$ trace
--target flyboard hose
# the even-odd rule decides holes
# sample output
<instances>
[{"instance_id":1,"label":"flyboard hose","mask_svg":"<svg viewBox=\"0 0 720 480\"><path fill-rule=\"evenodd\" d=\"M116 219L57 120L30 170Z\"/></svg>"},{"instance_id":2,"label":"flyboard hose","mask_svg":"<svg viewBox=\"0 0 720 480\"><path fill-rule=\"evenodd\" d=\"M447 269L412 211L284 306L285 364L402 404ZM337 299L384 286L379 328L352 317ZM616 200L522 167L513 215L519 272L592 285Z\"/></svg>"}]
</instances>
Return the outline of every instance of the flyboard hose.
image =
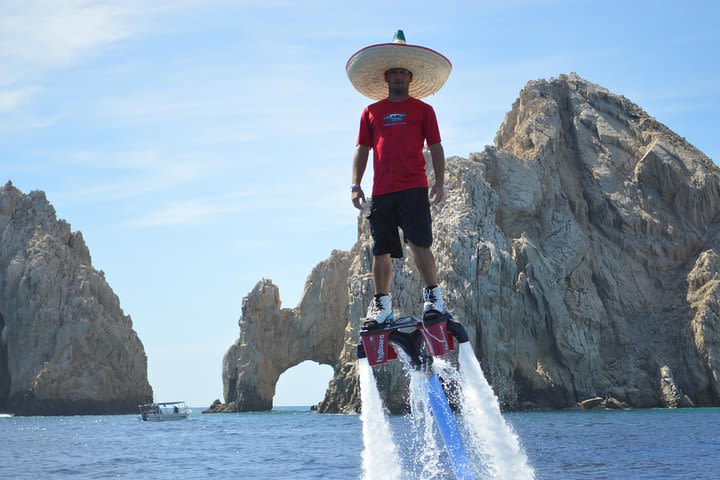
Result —
<instances>
[{"instance_id":1,"label":"flyboard hose","mask_svg":"<svg viewBox=\"0 0 720 480\"><path fill-rule=\"evenodd\" d=\"M429 403L437 426L442 438L455 475L458 480L475 480L460 432L450 407L447 399L437 375L433 373L428 379L429 391Z\"/></svg>"},{"instance_id":2,"label":"flyboard hose","mask_svg":"<svg viewBox=\"0 0 720 480\"><path fill-rule=\"evenodd\" d=\"M430 370L430 375L428 379L429 393L429 401L434 419L442 438L455 475L458 480L475 480L461 434L438 376ZM448 320L447 325L449 331L461 343L470 340L461 324L454 322L457 326L450 326L451 320ZM421 322L424 330L423 335L427 336L436 342L447 344L447 338L443 335L435 336L423 316Z\"/></svg>"},{"instance_id":3,"label":"flyboard hose","mask_svg":"<svg viewBox=\"0 0 720 480\"><path fill-rule=\"evenodd\" d=\"M437 342L442 342L444 344L445 340L433 335L431 329L428 329L428 325L426 325L426 321L424 317L421 319L421 323L425 331L425 334Z\"/></svg>"}]
</instances>

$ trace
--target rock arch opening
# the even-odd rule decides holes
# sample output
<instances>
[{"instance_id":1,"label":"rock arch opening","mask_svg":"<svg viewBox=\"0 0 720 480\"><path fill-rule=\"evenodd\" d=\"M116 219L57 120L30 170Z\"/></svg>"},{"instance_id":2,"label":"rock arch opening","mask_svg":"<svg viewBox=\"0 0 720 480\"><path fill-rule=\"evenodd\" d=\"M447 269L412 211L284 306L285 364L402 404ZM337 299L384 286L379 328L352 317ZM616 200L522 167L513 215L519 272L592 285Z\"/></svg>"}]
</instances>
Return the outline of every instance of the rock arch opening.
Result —
<instances>
[{"instance_id":1,"label":"rock arch opening","mask_svg":"<svg viewBox=\"0 0 720 480\"><path fill-rule=\"evenodd\" d=\"M275 394L273 398L273 406L314 406L323 400L329 383L333 376L333 367L308 360L286 370L279 378L275 388Z\"/></svg>"}]
</instances>

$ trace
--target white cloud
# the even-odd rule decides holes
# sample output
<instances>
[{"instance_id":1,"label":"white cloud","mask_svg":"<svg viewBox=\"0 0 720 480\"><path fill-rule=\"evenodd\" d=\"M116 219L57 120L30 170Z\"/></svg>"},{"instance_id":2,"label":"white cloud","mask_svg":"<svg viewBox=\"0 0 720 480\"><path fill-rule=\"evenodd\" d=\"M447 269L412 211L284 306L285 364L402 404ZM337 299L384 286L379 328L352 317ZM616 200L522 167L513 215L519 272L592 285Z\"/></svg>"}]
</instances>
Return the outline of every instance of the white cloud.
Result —
<instances>
[{"instance_id":1,"label":"white cloud","mask_svg":"<svg viewBox=\"0 0 720 480\"><path fill-rule=\"evenodd\" d=\"M40 89L40 88L32 86L20 87L20 88L0 90L0 113L14 110L23 104L27 103Z\"/></svg>"},{"instance_id":2,"label":"white cloud","mask_svg":"<svg viewBox=\"0 0 720 480\"><path fill-rule=\"evenodd\" d=\"M250 185L242 190L222 192L214 195L193 195L191 187L184 198L146 206L142 215L126 222L124 226L131 228L143 228L205 225L228 221L232 217L248 216L253 218L253 228L288 230L297 233L317 232L327 228L356 224L357 212L351 204L344 184L329 181L333 174L326 172L315 176L302 178L284 177L260 185ZM340 198L348 200L345 202L337 202Z\"/></svg>"},{"instance_id":3,"label":"white cloud","mask_svg":"<svg viewBox=\"0 0 720 480\"><path fill-rule=\"evenodd\" d=\"M66 0L62 2L35 0L11 0L5 7L5 13L0 20L0 59L14 63L48 66L66 65L95 48L129 36L132 32L133 26L132 17L136 11L132 2L125 4L115 4L77 0Z\"/></svg>"},{"instance_id":4,"label":"white cloud","mask_svg":"<svg viewBox=\"0 0 720 480\"><path fill-rule=\"evenodd\" d=\"M125 0L121 1L101 0L3 0L0 21L0 84L7 84L22 80L23 76L32 68L46 69L71 65L87 56L113 43L150 31L156 32L173 27L168 21L174 13L187 13L191 15L193 10L202 9L229 8L216 0ZM242 7L242 3L253 2L237 2L232 7ZM280 5L284 2L273 2Z\"/></svg>"},{"instance_id":5,"label":"white cloud","mask_svg":"<svg viewBox=\"0 0 720 480\"><path fill-rule=\"evenodd\" d=\"M218 117L242 113L246 110L245 104L253 101L253 97L242 97L238 96L230 97L218 95L217 92L208 92L202 87L195 90L188 90L177 88L170 91L163 91L144 92L134 95L130 94L122 98L111 98L101 102L98 108L103 115L125 124L155 124L171 119Z\"/></svg>"},{"instance_id":6,"label":"white cloud","mask_svg":"<svg viewBox=\"0 0 720 480\"><path fill-rule=\"evenodd\" d=\"M55 192L54 197L58 203L91 202L109 202L140 197L148 194L162 192L186 186L203 180L217 171L221 171L225 164L221 161L193 155L174 155L150 149L144 150L122 152L84 151L68 153L60 152L62 160L52 160L46 168L59 168L76 180L63 192ZM113 170L109 174L100 170Z\"/></svg>"},{"instance_id":7,"label":"white cloud","mask_svg":"<svg viewBox=\"0 0 720 480\"><path fill-rule=\"evenodd\" d=\"M273 212L280 217L282 211L288 209L288 199L281 193L286 191L281 182L271 187L257 187L235 192L227 192L214 195L196 196L167 202L161 205L151 206L145 210L143 215L126 223L126 226L133 228L160 227L183 225L197 225L214 223L229 216L235 215L247 212L262 216L263 212Z\"/></svg>"},{"instance_id":8,"label":"white cloud","mask_svg":"<svg viewBox=\"0 0 720 480\"><path fill-rule=\"evenodd\" d=\"M138 228L147 227L155 227L179 225L196 225L210 223L225 215L237 213L240 211L249 209L249 205L244 205L238 202L232 202L227 199L214 200L210 199L193 199L178 201L150 212L144 216L129 223L129 226Z\"/></svg>"},{"instance_id":9,"label":"white cloud","mask_svg":"<svg viewBox=\"0 0 720 480\"><path fill-rule=\"evenodd\" d=\"M43 76L49 71L74 65L91 55L98 54L110 45L155 28L156 20L177 11L188 10L209 2L205 0L159 0L148 2L138 0L112 1L78 0L3 0L0 21L0 86L18 84Z\"/></svg>"}]
</instances>

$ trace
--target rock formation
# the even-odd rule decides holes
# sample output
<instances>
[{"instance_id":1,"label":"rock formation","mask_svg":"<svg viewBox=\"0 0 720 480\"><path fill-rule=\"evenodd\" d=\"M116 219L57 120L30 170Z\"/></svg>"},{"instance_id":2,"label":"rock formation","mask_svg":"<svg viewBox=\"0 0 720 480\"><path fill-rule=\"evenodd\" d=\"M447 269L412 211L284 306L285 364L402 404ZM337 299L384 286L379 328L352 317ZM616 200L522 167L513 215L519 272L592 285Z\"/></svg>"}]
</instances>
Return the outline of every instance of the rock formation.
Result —
<instances>
[{"instance_id":1,"label":"rock formation","mask_svg":"<svg viewBox=\"0 0 720 480\"><path fill-rule=\"evenodd\" d=\"M448 158L446 178L447 201L434 212L435 252L447 302L458 320L465 324L479 360L505 408L567 408L592 397L611 398L620 406L645 407L667 405L673 388L698 405L720 405L720 264L718 238L720 203L720 170L711 160L628 100L573 74L527 83L501 126L493 146L464 158ZM355 354L358 327L373 292L370 267L372 241L364 218L360 218L358 241L349 253L336 251L310 275L300 306L280 311L277 288L265 280L244 300L240 338L225 356L225 401L234 410L269 409L275 380L288 366L309 359L333 366L335 374L319 410L326 412L356 412L359 400ZM394 293L397 309L406 315L419 312L421 284L408 250L405 259L395 262ZM404 379L396 363L376 370L386 405L393 412L405 410ZM670 370L673 387L662 380ZM265 339L259 331L275 332Z\"/></svg>"},{"instance_id":2,"label":"rock formation","mask_svg":"<svg viewBox=\"0 0 720 480\"><path fill-rule=\"evenodd\" d=\"M278 288L268 280L261 281L243 301L239 338L226 354L223 363L224 393L226 404L214 404L210 410L214 412L270 410L276 383L284 371L306 360L312 360L322 364L335 365L342 349L346 326L347 296L346 287L349 256L347 252L334 251L330 259L315 267L306 286L300 305L294 309L281 309Z\"/></svg>"},{"instance_id":3,"label":"rock formation","mask_svg":"<svg viewBox=\"0 0 720 480\"><path fill-rule=\"evenodd\" d=\"M40 190L24 195L9 183L0 189L0 344L0 410L13 412L19 415L56 415L137 412L137 404L152 401L152 390L147 379L147 360L142 344L133 330L130 317L122 313L118 299L106 282L102 271L96 271L91 265L90 253L79 232L72 233L67 223L57 219L53 208Z\"/></svg>"}]
</instances>

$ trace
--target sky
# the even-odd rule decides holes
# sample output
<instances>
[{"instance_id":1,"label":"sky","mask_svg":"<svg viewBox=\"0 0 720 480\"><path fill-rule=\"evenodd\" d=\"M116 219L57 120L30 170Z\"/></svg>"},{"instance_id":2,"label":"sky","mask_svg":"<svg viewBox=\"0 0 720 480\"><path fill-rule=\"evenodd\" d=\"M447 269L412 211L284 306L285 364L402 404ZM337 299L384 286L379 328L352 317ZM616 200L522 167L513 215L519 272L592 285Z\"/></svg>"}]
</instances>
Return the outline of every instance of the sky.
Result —
<instances>
[{"instance_id":1,"label":"sky","mask_svg":"<svg viewBox=\"0 0 720 480\"><path fill-rule=\"evenodd\" d=\"M279 286L283 307L296 307L311 269L336 249L349 250L357 239L357 215L350 201L351 162L362 108L371 101L354 90L345 73L346 60L356 51L370 44L390 42L396 29L403 29L408 42L436 49L451 60L454 68L443 90L425 100L436 109L446 155L466 157L491 145L504 117L526 82L572 72L629 98L717 162L720 157L717 113L720 108L720 34L717 25L720 8L710 1L540 1L398 2L163 0L152 1L0 0L0 182L10 181L25 193L42 189L60 217L84 235L95 268L103 271L146 349L149 379L157 401L184 401L203 408L222 395L222 358L239 334L242 300L263 277ZM332 370L308 361L284 373L278 385L274 405L310 405L321 401ZM369 192L372 174L369 168L362 185Z\"/></svg>"}]
</instances>

